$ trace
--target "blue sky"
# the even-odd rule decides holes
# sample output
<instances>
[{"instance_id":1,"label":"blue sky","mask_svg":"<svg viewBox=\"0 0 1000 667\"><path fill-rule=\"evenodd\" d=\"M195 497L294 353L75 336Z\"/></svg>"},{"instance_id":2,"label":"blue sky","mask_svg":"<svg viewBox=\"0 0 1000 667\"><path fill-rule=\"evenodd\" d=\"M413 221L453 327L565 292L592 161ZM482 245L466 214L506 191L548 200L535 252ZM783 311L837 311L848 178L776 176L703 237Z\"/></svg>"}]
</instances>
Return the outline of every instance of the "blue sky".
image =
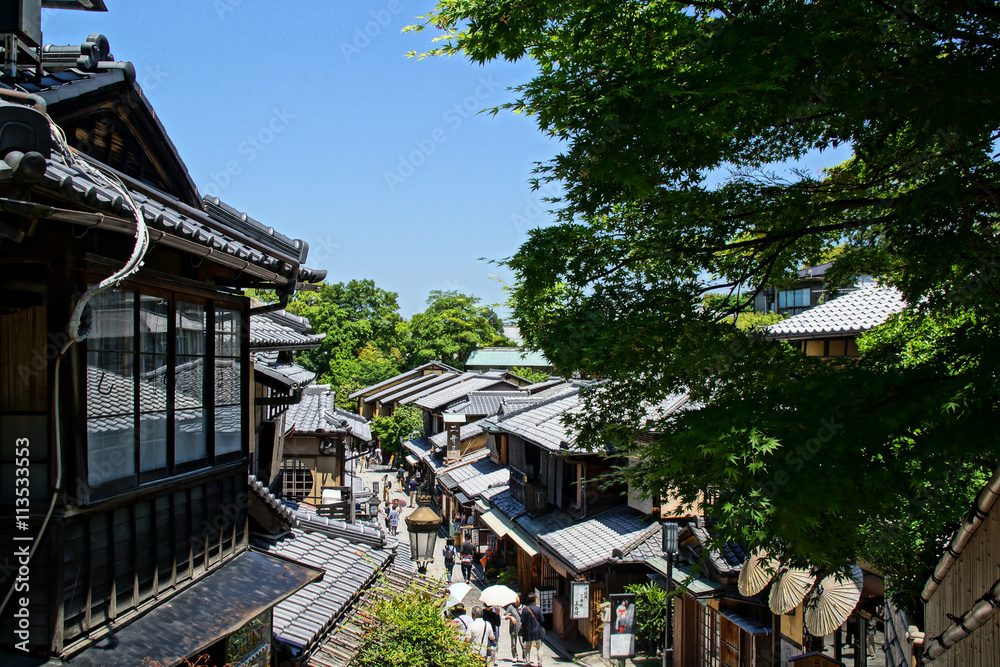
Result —
<instances>
[{"instance_id":1,"label":"blue sky","mask_svg":"<svg viewBox=\"0 0 1000 667\"><path fill-rule=\"evenodd\" d=\"M329 270L329 281L371 278L382 288L397 292L404 316L422 310L429 291L457 289L480 296L486 304L502 302L510 274L479 257L504 258L516 252L529 226L550 220L539 194L530 192L528 181L533 163L554 156L558 145L542 136L530 119L507 113L495 117L475 112L511 99L506 89L530 78L530 64L501 64L479 67L459 58L415 60L405 54L430 48L434 32L400 34L434 3L403 0L266 2L262 0L172 0L168 2L106 0L108 13L44 10L42 26L45 43L78 44L94 31L108 36L115 59L133 61L141 84L202 194L212 194L251 216L311 245L308 265Z\"/></svg>"},{"instance_id":2,"label":"blue sky","mask_svg":"<svg viewBox=\"0 0 1000 667\"><path fill-rule=\"evenodd\" d=\"M423 310L430 290L458 290L480 296L485 304L503 303L510 273L479 258L503 259L513 254L526 238L528 228L552 221L541 192L531 192L528 183L533 164L556 155L558 144L540 133L530 118L505 112L494 116L476 112L512 99L506 88L527 81L533 72L530 63L475 65L461 58L415 60L405 54L429 49L436 32L400 33L434 6L429 0L384 0L268 2L261 0L172 0L165 2L106 0L108 13L45 9L42 24L45 43L80 44L93 31L105 34L116 59L133 61L140 82L202 194L211 194L281 232L310 243L309 266L328 269L330 282L372 278L379 287L397 292L404 317ZM850 154L846 148L804 162L810 169L840 161Z\"/></svg>"}]
</instances>

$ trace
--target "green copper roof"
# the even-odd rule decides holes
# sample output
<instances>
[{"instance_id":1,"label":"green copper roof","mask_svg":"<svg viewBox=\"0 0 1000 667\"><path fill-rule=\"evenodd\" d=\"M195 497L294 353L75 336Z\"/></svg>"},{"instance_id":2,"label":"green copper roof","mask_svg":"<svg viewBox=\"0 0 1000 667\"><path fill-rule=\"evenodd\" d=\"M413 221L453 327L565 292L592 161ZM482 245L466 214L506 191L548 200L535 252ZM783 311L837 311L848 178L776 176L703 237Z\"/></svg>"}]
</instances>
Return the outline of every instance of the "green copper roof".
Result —
<instances>
[{"instance_id":1,"label":"green copper roof","mask_svg":"<svg viewBox=\"0 0 1000 667\"><path fill-rule=\"evenodd\" d=\"M466 367L470 366L494 368L501 368L517 366L540 367L548 367L552 365L541 352L518 348L483 348L472 351L466 362Z\"/></svg>"}]
</instances>

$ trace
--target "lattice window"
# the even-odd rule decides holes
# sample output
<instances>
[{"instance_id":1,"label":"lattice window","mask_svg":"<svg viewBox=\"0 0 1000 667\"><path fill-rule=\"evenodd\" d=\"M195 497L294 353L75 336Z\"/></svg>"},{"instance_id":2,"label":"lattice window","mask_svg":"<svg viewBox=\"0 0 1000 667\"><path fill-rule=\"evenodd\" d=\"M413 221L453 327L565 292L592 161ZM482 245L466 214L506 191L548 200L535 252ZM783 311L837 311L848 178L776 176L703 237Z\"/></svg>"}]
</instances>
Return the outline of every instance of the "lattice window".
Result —
<instances>
[{"instance_id":1,"label":"lattice window","mask_svg":"<svg viewBox=\"0 0 1000 667\"><path fill-rule=\"evenodd\" d=\"M703 667L718 667L722 665L720 658L719 615L716 610L699 604L698 608L697 623L698 627L697 640L698 664Z\"/></svg>"},{"instance_id":2,"label":"lattice window","mask_svg":"<svg viewBox=\"0 0 1000 667\"><path fill-rule=\"evenodd\" d=\"M302 500L311 494L313 486L313 474L309 467L301 461L295 460L287 460L282 463L282 481L283 497L292 500Z\"/></svg>"}]
</instances>

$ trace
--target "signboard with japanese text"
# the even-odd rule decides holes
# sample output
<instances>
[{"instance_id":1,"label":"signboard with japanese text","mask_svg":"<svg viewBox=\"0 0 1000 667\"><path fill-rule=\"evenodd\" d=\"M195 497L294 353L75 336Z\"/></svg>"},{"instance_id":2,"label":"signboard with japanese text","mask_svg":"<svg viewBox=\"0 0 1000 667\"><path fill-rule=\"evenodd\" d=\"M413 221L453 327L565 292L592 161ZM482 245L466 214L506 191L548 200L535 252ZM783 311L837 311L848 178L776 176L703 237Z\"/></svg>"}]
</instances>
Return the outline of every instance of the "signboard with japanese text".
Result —
<instances>
[{"instance_id":1,"label":"signboard with japanese text","mask_svg":"<svg viewBox=\"0 0 1000 667\"><path fill-rule=\"evenodd\" d=\"M448 423L446 426L446 437L447 447L445 457L447 461L456 461L461 459L461 438L460 434L461 424L457 423Z\"/></svg>"},{"instance_id":2,"label":"signboard with japanese text","mask_svg":"<svg viewBox=\"0 0 1000 667\"><path fill-rule=\"evenodd\" d=\"M584 619L589 618L590 586L589 581L573 581L571 584L571 619Z\"/></svg>"}]
</instances>

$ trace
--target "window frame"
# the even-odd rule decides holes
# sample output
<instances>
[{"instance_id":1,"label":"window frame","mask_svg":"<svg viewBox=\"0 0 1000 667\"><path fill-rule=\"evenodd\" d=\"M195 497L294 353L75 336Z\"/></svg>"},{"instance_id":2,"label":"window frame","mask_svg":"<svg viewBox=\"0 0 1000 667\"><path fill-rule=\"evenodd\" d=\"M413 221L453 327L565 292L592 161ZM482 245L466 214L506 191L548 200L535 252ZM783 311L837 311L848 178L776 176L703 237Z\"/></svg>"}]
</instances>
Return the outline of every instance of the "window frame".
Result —
<instances>
[{"instance_id":1,"label":"window frame","mask_svg":"<svg viewBox=\"0 0 1000 667\"><path fill-rule=\"evenodd\" d=\"M237 295L229 296L149 284L139 281L126 281L119 289L135 294L132 305L133 348L129 353L135 358L130 376L134 389L132 418L134 423L134 472L123 477L90 484L90 445L87 425L89 417L87 371L89 354L94 348L86 340L82 345L78 378L82 403L79 431L82 444L81 479L86 480L91 500L103 499L113 494L173 477L238 461L249 457L250 443L250 427L249 308L246 300ZM203 382L203 416L206 427L206 456L180 463L176 463L176 366L178 362L176 332L176 321L179 302L205 307L205 345ZM165 365L167 369L166 430L167 466L145 471L141 469L141 433L142 415L152 412L142 408L140 381L143 351L141 325L142 296L165 299L168 305ZM215 386L216 330L215 315L217 309L231 310L239 314L240 329L237 341L238 353L234 358L239 364L240 400L239 404L240 448L223 454L216 454L215 412L216 406ZM87 284L95 284L102 276L87 274Z\"/></svg>"}]
</instances>

